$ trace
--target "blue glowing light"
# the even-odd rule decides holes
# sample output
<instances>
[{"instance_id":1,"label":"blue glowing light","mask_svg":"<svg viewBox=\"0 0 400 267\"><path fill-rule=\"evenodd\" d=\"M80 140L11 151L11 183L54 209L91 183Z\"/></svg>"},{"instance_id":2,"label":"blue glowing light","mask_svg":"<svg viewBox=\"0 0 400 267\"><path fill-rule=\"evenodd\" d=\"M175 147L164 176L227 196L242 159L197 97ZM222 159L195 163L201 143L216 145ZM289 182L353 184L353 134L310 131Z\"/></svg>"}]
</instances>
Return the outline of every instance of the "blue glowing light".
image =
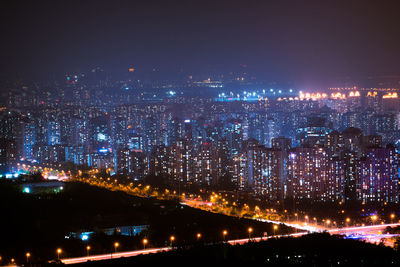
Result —
<instances>
[{"instance_id":1,"label":"blue glowing light","mask_svg":"<svg viewBox=\"0 0 400 267\"><path fill-rule=\"evenodd\" d=\"M30 193L31 191L29 187L24 187L23 192L26 193Z\"/></svg>"}]
</instances>

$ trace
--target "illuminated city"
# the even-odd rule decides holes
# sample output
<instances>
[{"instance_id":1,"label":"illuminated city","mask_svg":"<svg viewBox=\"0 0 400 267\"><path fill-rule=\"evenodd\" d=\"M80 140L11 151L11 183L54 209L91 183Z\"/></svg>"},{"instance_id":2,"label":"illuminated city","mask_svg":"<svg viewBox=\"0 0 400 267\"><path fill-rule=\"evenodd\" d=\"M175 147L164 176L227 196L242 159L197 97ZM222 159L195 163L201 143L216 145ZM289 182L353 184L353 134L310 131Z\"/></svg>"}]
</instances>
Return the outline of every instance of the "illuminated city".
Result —
<instances>
[{"instance_id":1,"label":"illuminated city","mask_svg":"<svg viewBox=\"0 0 400 267\"><path fill-rule=\"evenodd\" d=\"M0 64L0 200L4 223L0 243L0 266L107 265L185 263L191 261L207 264L248 264L316 266L382 266L399 264L400 222L400 55L396 46L367 42L386 31L396 37L398 22L388 15L377 22L370 21L368 14L374 10L395 15L394 8L378 4L322 4L307 0L305 4L247 3L243 1L199 2L187 3L183 1L115 2L102 0L71 3L62 0L57 4L10 2L1 18L8 31L0 52L4 59ZM347 22L332 20L340 9L349 22L360 23L346 29ZM324 27L329 28L342 41L333 40Z\"/></svg>"}]
</instances>

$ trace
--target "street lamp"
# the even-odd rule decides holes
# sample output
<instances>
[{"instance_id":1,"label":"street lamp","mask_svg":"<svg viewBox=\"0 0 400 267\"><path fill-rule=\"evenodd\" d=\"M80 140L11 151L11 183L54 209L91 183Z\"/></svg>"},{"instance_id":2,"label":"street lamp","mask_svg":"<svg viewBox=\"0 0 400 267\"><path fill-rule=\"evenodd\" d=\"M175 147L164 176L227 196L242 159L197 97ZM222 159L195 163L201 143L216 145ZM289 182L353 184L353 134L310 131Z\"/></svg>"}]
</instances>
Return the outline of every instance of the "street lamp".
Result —
<instances>
[{"instance_id":1,"label":"street lamp","mask_svg":"<svg viewBox=\"0 0 400 267\"><path fill-rule=\"evenodd\" d=\"M278 226L276 225L273 226L274 236L276 231L278 228Z\"/></svg>"},{"instance_id":2,"label":"street lamp","mask_svg":"<svg viewBox=\"0 0 400 267\"><path fill-rule=\"evenodd\" d=\"M117 252L117 248L119 247L119 243L117 242L114 243L115 253Z\"/></svg>"},{"instance_id":3,"label":"street lamp","mask_svg":"<svg viewBox=\"0 0 400 267\"><path fill-rule=\"evenodd\" d=\"M251 239L251 235L253 231L253 228L251 227L248 228L249 240Z\"/></svg>"},{"instance_id":4,"label":"street lamp","mask_svg":"<svg viewBox=\"0 0 400 267\"><path fill-rule=\"evenodd\" d=\"M395 218L395 214L393 212L390 216L391 220L392 225L393 223L393 219Z\"/></svg>"},{"instance_id":5,"label":"street lamp","mask_svg":"<svg viewBox=\"0 0 400 267\"><path fill-rule=\"evenodd\" d=\"M329 219L327 220L326 221L327 226L328 228L331 222Z\"/></svg>"},{"instance_id":6,"label":"street lamp","mask_svg":"<svg viewBox=\"0 0 400 267\"><path fill-rule=\"evenodd\" d=\"M351 220L349 219L351 218L346 218L346 226L348 227Z\"/></svg>"},{"instance_id":7,"label":"street lamp","mask_svg":"<svg viewBox=\"0 0 400 267\"><path fill-rule=\"evenodd\" d=\"M375 222L378 218L378 216L377 215L373 215L372 214L371 219L374 224Z\"/></svg>"},{"instance_id":8,"label":"street lamp","mask_svg":"<svg viewBox=\"0 0 400 267\"><path fill-rule=\"evenodd\" d=\"M58 259L60 259L60 254L62 253L62 249L60 247L59 249L58 247L57 252Z\"/></svg>"},{"instance_id":9,"label":"street lamp","mask_svg":"<svg viewBox=\"0 0 400 267\"><path fill-rule=\"evenodd\" d=\"M173 237L172 235L170 238L170 244L171 248L175 239L174 235Z\"/></svg>"},{"instance_id":10,"label":"street lamp","mask_svg":"<svg viewBox=\"0 0 400 267\"><path fill-rule=\"evenodd\" d=\"M202 236L201 233L197 233L196 237L197 235L197 239L198 241L201 237Z\"/></svg>"},{"instance_id":11,"label":"street lamp","mask_svg":"<svg viewBox=\"0 0 400 267\"><path fill-rule=\"evenodd\" d=\"M92 247L88 246L86 248L87 252L87 256L89 256L89 252L91 248Z\"/></svg>"},{"instance_id":12,"label":"street lamp","mask_svg":"<svg viewBox=\"0 0 400 267\"><path fill-rule=\"evenodd\" d=\"M227 230L223 230L223 233L222 231L224 242L225 240L225 238L228 233L228 231Z\"/></svg>"},{"instance_id":13,"label":"street lamp","mask_svg":"<svg viewBox=\"0 0 400 267\"><path fill-rule=\"evenodd\" d=\"M144 238L143 241L144 248L145 250L147 243L148 245L148 239Z\"/></svg>"},{"instance_id":14,"label":"street lamp","mask_svg":"<svg viewBox=\"0 0 400 267\"><path fill-rule=\"evenodd\" d=\"M31 255L28 251L26 254L26 262L28 263L29 262L29 258Z\"/></svg>"}]
</instances>

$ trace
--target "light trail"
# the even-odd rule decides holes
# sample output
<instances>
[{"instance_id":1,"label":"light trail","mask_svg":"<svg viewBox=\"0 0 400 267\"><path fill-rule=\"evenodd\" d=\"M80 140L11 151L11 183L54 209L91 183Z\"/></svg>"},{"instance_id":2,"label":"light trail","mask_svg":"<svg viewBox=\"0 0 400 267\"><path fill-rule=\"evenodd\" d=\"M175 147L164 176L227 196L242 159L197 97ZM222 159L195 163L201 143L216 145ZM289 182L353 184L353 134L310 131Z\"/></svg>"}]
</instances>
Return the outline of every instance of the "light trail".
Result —
<instances>
[{"instance_id":1,"label":"light trail","mask_svg":"<svg viewBox=\"0 0 400 267\"><path fill-rule=\"evenodd\" d=\"M111 253L106 254L96 255L81 257L61 259L61 262L65 264L72 264L83 263L89 261L109 260L124 257L131 257L140 255L144 255L153 253L157 253L169 251L173 249L170 247L165 247L161 248L149 249L142 250L138 250L125 252ZM301 232L303 233L298 233L283 235L277 235L265 237L248 238L233 240L225 241L231 245L240 244L244 244L250 242L248 241L254 242L258 242L269 239L273 238L292 237L296 237L308 234L308 232Z\"/></svg>"},{"instance_id":2,"label":"light trail","mask_svg":"<svg viewBox=\"0 0 400 267\"><path fill-rule=\"evenodd\" d=\"M83 263L88 261L92 261L107 260L124 257L131 257L141 255L170 251L173 249L170 247L164 247L162 248L158 248L132 251L124 252L112 253L82 257L71 258L61 259L62 263L67 264L72 264ZM273 238L298 237L309 234L311 232L320 232L320 229L314 230L317 228L314 227L310 228L306 228L307 232L303 232L283 235L277 235L262 237L248 238L232 240L225 241L232 245L249 243L249 241L254 242L258 242L267 240ZM332 229L325 231L331 234L339 233L344 232L361 233L384 228L389 227L393 227L400 226L400 223L395 223L391 224L383 224L366 226L339 228ZM362 234L353 237L350 235L345 238L360 239L375 239L390 238L400 236L400 234L371 234L363 235ZM258 219L258 220L278 224L283 222L277 222L268 220ZM293 224L282 223L288 226L290 226ZM307 229L315 229L311 231Z\"/></svg>"},{"instance_id":3,"label":"light trail","mask_svg":"<svg viewBox=\"0 0 400 267\"><path fill-rule=\"evenodd\" d=\"M375 230L384 228L389 227L393 227L400 226L400 223L394 223L390 224L381 224L377 225L361 226L351 227L341 228L331 229L326 231L330 233L341 232L351 232L353 231L358 232L362 232Z\"/></svg>"},{"instance_id":4,"label":"light trail","mask_svg":"<svg viewBox=\"0 0 400 267\"><path fill-rule=\"evenodd\" d=\"M265 219L260 219L258 218L254 220L265 222L276 224L282 224L286 226L303 230L311 232L320 232L325 230L325 228L319 228L314 226L308 225L303 225L294 223L290 223L278 221L269 220Z\"/></svg>"},{"instance_id":5,"label":"light trail","mask_svg":"<svg viewBox=\"0 0 400 267\"><path fill-rule=\"evenodd\" d=\"M83 263L89 261L93 261L106 260L119 258L124 257L129 257L154 253L158 253L168 251L172 249L169 247L165 247L163 248L157 248L151 249L139 250L124 252L110 253L106 254L96 255L81 257L71 258L61 259L61 262L65 264L72 264Z\"/></svg>"}]
</instances>

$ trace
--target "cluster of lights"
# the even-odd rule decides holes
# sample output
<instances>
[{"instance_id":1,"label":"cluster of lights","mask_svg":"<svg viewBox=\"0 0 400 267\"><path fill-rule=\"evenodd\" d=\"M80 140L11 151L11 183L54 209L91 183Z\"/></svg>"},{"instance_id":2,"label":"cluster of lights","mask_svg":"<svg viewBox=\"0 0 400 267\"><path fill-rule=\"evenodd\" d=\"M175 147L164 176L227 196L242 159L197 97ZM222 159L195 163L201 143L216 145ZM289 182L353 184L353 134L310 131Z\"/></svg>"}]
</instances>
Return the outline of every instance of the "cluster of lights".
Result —
<instances>
[{"instance_id":1,"label":"cluster of lights","mask_svg":"<svg viewBox=\"0 0 400 267\"><path fill-rule=\"evenodd\" d=\"M301 90L299 93L299 97L301 100L306 99L310 99L314 100L327 98L329 96L325 93L303 93Z\"/></svg>"},{"instance_id":2,"label":"cluster of lights","mask_svg":"<svg viewBox=\"0 0 400 267\"><path fill-rule=\"evenodd\" d=\"M360 95L359 91L350 91L349 95L347 96L352 97L359 97Z\"/></svg>"},{"instance_id":3,"label":"cluster of lights","mask_svg":"<svg viewBox=\"0 0 400 267\"><path fill-rule=\"evenodd\" d=\"M263 99L267 100L267 98L264 98L264 97L267 92L274 95L278 94L282 94L284 92L281 90L276 90L271 88L270 90L263 89L262 92L256 91L248 92L250 91L244 91L240 94L234 94L233 92L229 92L229 94L227 94L223 92L218 94L218 97L221 98L233 98L240 99L242 94L242 98L244 99L253 98L251 99L256 98L260 100L264 100ZM293 93L293 89L289 89L289 93Z\"/></svg>"},{"instance_id":4,"label":"cluster of lights","mask_svg":"<svg viewBox=\"0 0 400 267\"><path fill-rule=\"evenodd\" d=\"M329 95L325 93L317 93L319 92L313 93L303 93L301 90L299 93L299 99L302 100L304 99L309 100L309 99L314 100L331 98L332 99L345 99L348 97L360 97L360 92L358 91L350 91L346 96L346 93L342 93L338 92L334 93L331 93L329 98Z\"/></svg>"},{"instance_id":5,"label":"cluster of lights","mask_svg":"<svg viewBox=\"0 0 400 267\"><path fill-rule=\"evenodd\" d=\"M398 94L395 92L393 93L389 93L382 96L383 99L398 98Z\"/></svg>"}]
</instances>

